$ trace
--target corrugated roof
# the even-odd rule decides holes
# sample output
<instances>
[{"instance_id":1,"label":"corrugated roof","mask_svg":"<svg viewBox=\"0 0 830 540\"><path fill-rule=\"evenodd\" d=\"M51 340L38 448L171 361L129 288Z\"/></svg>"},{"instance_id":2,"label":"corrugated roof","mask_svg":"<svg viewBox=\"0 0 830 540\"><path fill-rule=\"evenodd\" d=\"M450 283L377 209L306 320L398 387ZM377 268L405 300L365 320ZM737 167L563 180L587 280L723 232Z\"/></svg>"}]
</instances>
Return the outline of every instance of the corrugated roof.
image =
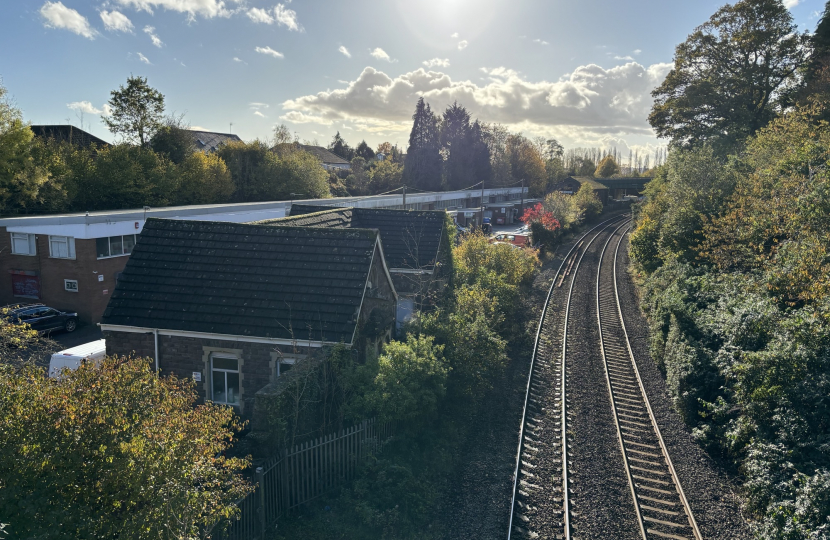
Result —
<instances>
[{"instance_id":1,"label":"corrugated roof","mask_svg":"<svg viewBox=\"0 0 830 540\"><path fill-rule=\"evenodd\" d=\"M377 232L360 229L330 229L306 227L277 227L219 222L169 220L149 218L104 312L103 323L108 324L246 336L351 343L377 241Z\"/></svg>"}]
</instances>

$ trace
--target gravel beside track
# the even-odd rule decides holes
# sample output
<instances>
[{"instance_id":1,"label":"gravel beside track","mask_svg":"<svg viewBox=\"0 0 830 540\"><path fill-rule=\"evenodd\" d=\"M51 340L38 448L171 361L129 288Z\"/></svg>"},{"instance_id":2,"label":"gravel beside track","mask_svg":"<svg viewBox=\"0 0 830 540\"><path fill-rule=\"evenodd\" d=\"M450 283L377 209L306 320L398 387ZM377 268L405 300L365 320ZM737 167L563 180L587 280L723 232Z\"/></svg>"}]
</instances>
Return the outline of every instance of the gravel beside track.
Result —
<instances>
[{"instance_id":1,"label":"gravel beside track","mask_svg":"<svg viewBox=\"0 0 830 540\"><path fill-rule=\"evenodd\" d=\"M617 275L621 307L633 353L656 420L684 491L704 539L751 539L750 527L741 512L741 502L735 485L722 468L703 451L694 440L689 429L673 409L665 378L648 354L648 325L639 307L637 292L629 273L628 242L627 237L620 248L617 266Z\"/></svg>"}]
</instances>

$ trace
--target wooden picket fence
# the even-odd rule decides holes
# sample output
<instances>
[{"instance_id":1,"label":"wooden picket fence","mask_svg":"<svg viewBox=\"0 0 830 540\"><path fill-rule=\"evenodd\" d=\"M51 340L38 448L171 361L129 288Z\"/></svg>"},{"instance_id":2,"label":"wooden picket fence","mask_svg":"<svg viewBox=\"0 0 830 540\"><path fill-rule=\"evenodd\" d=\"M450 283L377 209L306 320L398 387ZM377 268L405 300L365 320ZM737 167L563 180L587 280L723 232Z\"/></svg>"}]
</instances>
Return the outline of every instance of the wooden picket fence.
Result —
<instances>
[{"instance_id":1,"label":"wooden picket fence","mask_svg":"<svg viewBox=\"0 0 830 540\"><path fill-rule=\"evenodd\" d=\"M228 540L248 540L263 539L267 529L288 512L329 492L334 488L353 478L359 464L368 457L378 454L392 435L393 427L390 423L380 424L371 418L349 428L317 438L285 450L277 457L256 468L255 474L256 490L236 503L241 512L219 537Z\"/></svg>"}]
</instances>

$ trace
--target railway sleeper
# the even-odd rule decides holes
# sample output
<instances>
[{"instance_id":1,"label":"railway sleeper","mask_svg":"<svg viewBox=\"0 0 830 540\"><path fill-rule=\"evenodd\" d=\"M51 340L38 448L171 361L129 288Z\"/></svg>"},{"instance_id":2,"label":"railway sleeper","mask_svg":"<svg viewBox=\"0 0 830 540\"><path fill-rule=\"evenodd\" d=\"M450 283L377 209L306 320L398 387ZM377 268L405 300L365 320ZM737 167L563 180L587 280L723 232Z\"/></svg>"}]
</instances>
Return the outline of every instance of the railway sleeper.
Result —
<instances>
[{"instance_id":1,"label":"railway sleeper","mask_svg":"<svg viewBox=\"0 0 830 540\"><path fill-rule=\"evenodd\" d=\"M651 529L647 529L647 533L655 535L664 538L669 538L675 540L688 540L691 538L688 536L680 536Z\"/></svg>"}]
</instances>

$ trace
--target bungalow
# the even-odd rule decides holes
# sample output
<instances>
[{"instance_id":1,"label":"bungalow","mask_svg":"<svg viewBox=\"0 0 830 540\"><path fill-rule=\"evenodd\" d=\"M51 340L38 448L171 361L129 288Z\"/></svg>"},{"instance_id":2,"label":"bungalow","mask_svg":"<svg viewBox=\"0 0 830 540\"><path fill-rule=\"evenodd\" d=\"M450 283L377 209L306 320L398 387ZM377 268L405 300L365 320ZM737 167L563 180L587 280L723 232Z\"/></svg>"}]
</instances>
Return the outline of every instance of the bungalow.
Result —
<instances>
[{"instance_id":1,"label":"bungalow","mask_svg":"<svg viewBox=\"0 0 830 540\"><path fill-rule=\"evenodd\" d=\"M442 246L442 240L445 234L446 212L438 210L423 211L365 208L338 207L292 204L290 217L256 222L269 225L326 228L345 228L370 229L379 231L384 247L386 260L395 288L399 295L397 320L399 325L411 315L417 305L429 301L429 297L444 286L448 277L443 270L449 267L448 254L449 246Z\"/></svg>"},{"instance_id":2,"label":"bungalow","mask_svg":"<svg viewBox=\"0 0 830 540\"><path fill-rule=\"evenodd\" d=\"M305 227L283 227L200 221L148 219L146 224L106 308L101 325L109 355L133 354L154 359L157 370L183 377L192 377L202 398L235 407L244 418L252 416L256 392L271 383L292 366L326 345L342 344L355 350L359 361L391 338L397 297L385 260L379 232L362 229L329 229Z\"/></svg>"},{"instance_id":3,"label":"bungalow","mask_svg":"<svg viewBox=\"0 0 830 540\"><path fill-rule=\"evenodd\" d=\"M234 134L194 130L187 130L192 137L195 149L200 152L207 154L218 151L219 147L230 142L242 142L241 138Z\"/></svg>"}]
</instances>

